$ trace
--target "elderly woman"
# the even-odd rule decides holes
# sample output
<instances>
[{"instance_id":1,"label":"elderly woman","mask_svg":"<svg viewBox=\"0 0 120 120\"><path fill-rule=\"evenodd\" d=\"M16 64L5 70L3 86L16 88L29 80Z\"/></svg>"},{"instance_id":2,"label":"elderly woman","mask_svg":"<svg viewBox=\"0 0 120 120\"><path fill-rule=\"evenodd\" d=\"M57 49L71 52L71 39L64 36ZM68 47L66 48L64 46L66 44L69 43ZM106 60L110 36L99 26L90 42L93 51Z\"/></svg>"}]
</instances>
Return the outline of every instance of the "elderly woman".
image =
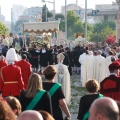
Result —
<instances>
[{"instance_id":1,"label":"elderly woman","mask_svg":"<svg viewBox=\"0 0 120 120\"><path fill-rule=\"evenodd\" d=\"M53 116L55 120L63 120L62 110L63 112L64 110L65 115L66 113L67 119L68 120L70 119L70 113L67 106L65 101L64 98L65 98L60 84L54 82L54 79L56 74L56 70L54 66L50 65L48 66L44 69L43 74L44 74L46 79L44 83L43 81L43 88L48 91L49 91L50 97L51 95L52 104Z\"/></svg>"},{"instance_id":2,"label":"elderly woman","mask_svg":"<svg viewBox=\"0 0 120 120\"><path fill-rule=\"evenodd\" d=\"M25 110L43 110L48 112L48 113L52 114L51 101L49 94L44 89L43 91L42 85L42 81L40 76L38 75L40 74L35 73L31 75L29 79L28 88L28 90L26 91L21 92L20 98L20 102L22 106L22 110L24 111Z\"/></svg>"},{"instance_id":3,"label":"elderly woman","mask_svg":"<svg viewBox=\"0 0 120 120\"><path fill-rule=\"evenodd\" d=\"M79 106L79 110L77 119L80 120L87 120L89 116L89 109L91 105L95 99L103 97L103 95L98 93L99 88L99 84L98 81L94 80L90 80L85 83L85 87L88 92L88 94L83 96L84 97L81 97Z\"/></svg>"}]
</instances>

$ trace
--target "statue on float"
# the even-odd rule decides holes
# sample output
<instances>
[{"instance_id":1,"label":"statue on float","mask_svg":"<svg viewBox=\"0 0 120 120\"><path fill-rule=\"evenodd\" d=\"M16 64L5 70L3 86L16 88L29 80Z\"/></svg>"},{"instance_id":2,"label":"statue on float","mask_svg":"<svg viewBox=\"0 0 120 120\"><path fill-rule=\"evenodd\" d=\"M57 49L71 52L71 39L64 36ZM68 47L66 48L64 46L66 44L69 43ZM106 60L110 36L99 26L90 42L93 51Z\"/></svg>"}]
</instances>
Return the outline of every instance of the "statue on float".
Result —
<instances>
[{"instance_id":1,"label":"statue on float","mask_svg":"<svg viewBox=\"0 0 120 120\"><path fill-rule=\"evenodd\" d=\"M51 36L49 34L45 34L41 37L36 37L34 33L34 36L32 33L31 37L30 48L33 48L35 44L40 50L42 46L42 45L46 45L49 49L50 45L49 43L50 43Z\"/></svg>"},{"instance_id":2,"label":"statue on float","mask_svg":"<svg viewBox=\"0 0 120 120\"><path fill-rule=\"evenodd\" d=\"M81 44L85 44L87 42L85 38L83 33L77 33L76 35L75 44L76 46Z\"/></svg>"}]
</instances>

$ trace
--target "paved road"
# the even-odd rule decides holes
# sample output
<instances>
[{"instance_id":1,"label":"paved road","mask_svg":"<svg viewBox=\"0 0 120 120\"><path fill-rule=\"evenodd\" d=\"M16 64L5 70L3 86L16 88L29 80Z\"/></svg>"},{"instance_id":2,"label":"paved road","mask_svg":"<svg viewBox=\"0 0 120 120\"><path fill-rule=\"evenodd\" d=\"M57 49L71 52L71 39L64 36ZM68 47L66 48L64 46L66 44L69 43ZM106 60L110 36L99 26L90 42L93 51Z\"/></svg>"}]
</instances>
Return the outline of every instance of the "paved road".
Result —
<instances>
[{"instance_id":1,"label":"paved road","mask_svg":"<svg viewBox=\"0 0 120 120\"><path fill-rule=\"evenodd\" d=\"M72 93L71 98L72 96L71 101L71 105L70 103L69 107L71 114L71 120L77 120L77 117L79 106L80 97L86 94L85 88L81 87L80 74L76 74L74 73L72 77L71 75L71 95Z\"/></svg>"}]
</instances>

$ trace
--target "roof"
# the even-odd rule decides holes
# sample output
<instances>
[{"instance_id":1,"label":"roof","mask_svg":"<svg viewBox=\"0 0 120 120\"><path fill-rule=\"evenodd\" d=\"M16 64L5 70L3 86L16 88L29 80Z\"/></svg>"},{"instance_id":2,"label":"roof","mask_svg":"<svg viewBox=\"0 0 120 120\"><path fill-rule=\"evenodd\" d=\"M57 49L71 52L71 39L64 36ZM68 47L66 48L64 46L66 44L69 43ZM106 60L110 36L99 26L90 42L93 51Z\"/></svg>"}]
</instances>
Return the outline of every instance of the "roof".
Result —
<instances>
[{"instance_id":1,"label":"roof","mask_svg":"<svg viewBox=\"0 0 120 120\"><path fill-rule=\"evenodd\" d=\"M46 32L47 33L51 32L50 33L54 32L59 31L59 22L57 21L53 21L55 22L43 22L29 23L24 23L23 26L23 31L26 32L42 33Z\"/></svg>"}]
</instances>

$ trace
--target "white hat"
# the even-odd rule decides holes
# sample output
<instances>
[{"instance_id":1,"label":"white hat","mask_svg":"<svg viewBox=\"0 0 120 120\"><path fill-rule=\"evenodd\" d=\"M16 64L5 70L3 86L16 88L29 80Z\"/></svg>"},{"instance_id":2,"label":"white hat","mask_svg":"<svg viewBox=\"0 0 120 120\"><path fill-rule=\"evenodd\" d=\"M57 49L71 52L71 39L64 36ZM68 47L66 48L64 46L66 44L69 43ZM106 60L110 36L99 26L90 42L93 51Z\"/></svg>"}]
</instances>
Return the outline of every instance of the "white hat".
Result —
<instances>
[{"instance_id":1,"label":"white hat","mask_svg":"<svg viewBox=\"0 0 120 120\"><path fill-rule=\"evenodd\" d=\"M10 48L7 52L6 56L6 60L9 64L9 62L13 62L18 61L18 58L16 52L14 48Z\"/></svg>"},{"instance_id":2,"label":"white hat","mask_svg":"<svg viewBox=\"0 0 120 120\"><path fill-rule=\"evenodd\" d=\"M57 59L60 60L64 60L65 56L61 53L60 53L57 55Z\"/></svg>"}]
</instances>

